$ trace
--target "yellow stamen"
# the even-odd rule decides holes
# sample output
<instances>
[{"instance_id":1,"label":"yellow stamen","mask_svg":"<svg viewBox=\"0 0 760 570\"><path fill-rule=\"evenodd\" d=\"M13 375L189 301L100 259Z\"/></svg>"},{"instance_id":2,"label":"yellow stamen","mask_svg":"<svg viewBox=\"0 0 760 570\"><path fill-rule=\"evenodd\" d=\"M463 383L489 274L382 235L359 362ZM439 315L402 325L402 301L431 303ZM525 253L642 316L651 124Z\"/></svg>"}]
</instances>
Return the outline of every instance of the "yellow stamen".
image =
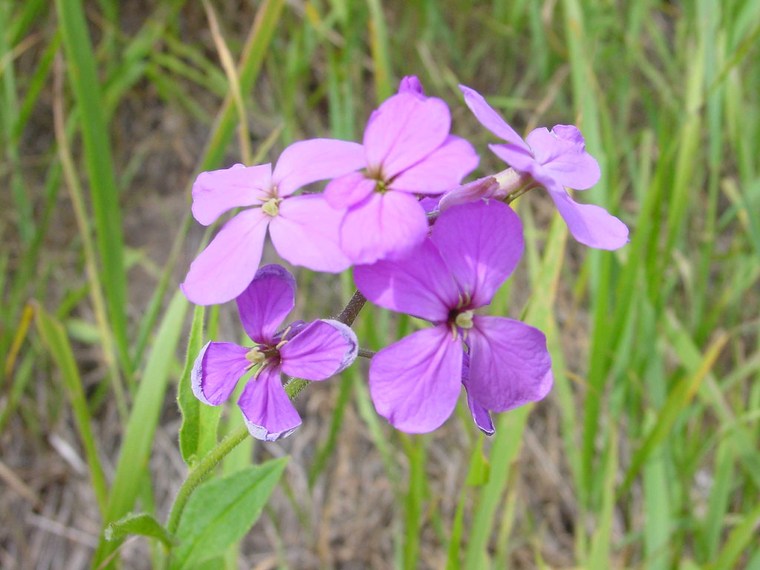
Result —
<instances>
[{"instance_id":1,"label":"yellow stamen","mask_svg":"<svg viewBox=\"0 0 760 570\"><path fill-rule=\"evenodd\" d=\"M254 366L260 364L264 362L266 357L264 353L260 351L258 346L251 349L245 356L247 360L251 362Z\"/></svg>"},{"instance_id":2,"label":"yellow stamen","mask_svg":"<svg viewBox=\"0 0 760 570\"><path fill-rule=\"evenodd\" d=\"M276 217L279 212L279 200L276 198L271 198L261 206L263 212L271 217Z\"/></svg>"},{"instance_id":3,"label":"yellow stamen","mask_svg":"<svg viewBox=\"0 0 760 570\"><path fill-rule=\"evenodd\" d=\"M286 340L287 336L291 329L291 326L288 326L285 331L282 335L282 340L274 348L278 350L288 342L288 340Z\"/></svg>"},{"instance_id":4,"label":"yellow stamen","mask_svg":"<svg viewBox=\"0 0 760 570\"><path fill-rule=\"evenodd\" d=\"M473 327L473 311L469 310L458 314L455 319L455 324L459 327L465 329L469 329Z\"/></svg>"}]
</instances>

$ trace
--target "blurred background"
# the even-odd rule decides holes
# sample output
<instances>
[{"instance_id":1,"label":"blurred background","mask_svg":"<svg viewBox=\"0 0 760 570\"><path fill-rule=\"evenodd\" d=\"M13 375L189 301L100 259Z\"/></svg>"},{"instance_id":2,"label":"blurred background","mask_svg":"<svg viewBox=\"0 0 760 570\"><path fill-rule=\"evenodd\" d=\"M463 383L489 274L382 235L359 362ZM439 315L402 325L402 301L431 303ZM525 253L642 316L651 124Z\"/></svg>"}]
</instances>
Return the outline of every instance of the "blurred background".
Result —
<instances>
[{"instance_id":1,"label":"blurred background","mask_svg":"<svg viewBox=\"0 0 760 570\"><path fill-rule=\"evenodd\" d=\"M631 243L616 253L592 251L572 241L544 191L532 192L515 203L526 227L527 252L520 268L494 302L491 312L525 319L546 332L554 362L555 388L544 402L499 416L495 438L478 433L462 405L442 429L425 437L399 435L375 414L368 396L365 361L331 382L309 388L297 401L305 423L291 438L274 444L243 443L223 463L223 473L269 457L291 456L284 479L252 531L211 568L523 568L760 569L760 173L760 6L751 0L640 1L592 0L226 1L0 0L0 300L0 567L5 568L89 568L105 519L140 508L163 519L187 471L176 442L181 420L176 401L193 310L176 289L207 234L189 218L190 184L200 170L270 161L290 142L315 135L360 140L366 119L404 75L418 74L428 94L446 99L452 110L454 133L470 139L483 154L478 176L504 168L485 146L493 141L465 108L457 87L461 82L481 91L519 132L560 123L577 123L603 170L600 184L575 198L605 206L631 227ZM337 314L353 290L350 276L300 274L296 318ZM418 325L367 307L355 325L362 344L376 350ZM130 538L117 551L125 568L151 568L160 554L143 538ZM233 308L208 310L204 339L240 340ZM219 437L241 422L233 406L221 415ZM218 435L211 429L197 450L212 447Z\"/></svg>"}]
</instances>

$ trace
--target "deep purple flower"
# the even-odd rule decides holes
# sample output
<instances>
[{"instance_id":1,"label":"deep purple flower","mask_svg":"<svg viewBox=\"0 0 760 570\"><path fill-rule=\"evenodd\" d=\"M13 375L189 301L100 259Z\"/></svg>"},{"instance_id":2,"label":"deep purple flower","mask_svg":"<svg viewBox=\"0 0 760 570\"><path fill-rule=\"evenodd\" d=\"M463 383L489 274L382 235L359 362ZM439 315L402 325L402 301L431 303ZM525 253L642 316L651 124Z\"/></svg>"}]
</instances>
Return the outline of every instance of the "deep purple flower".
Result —
<instances>
[{"instance_id":1,"label":"deep purple flower","mask_svg":"<svg viewBox=\"0 0 760 570\"><path fill-rule=\"evenodd\" d=\"M440 99L425 96L417 78L404 78L399 92L384 102L371 116L363 136L364 162L351 173L333 180L326 187L325 196L330 205L344 212L340 230L340 246L353 263L371 263L379 259L402 255L421 243L427 232L428 226L425 211L418 201L418 196L438 195L455 186L478 165L478 157L471 145L463 139L450 135L450 114L446 103Z\"/></svg>"},{"instance_id":2,"label":"deep purple flower","mask_svg":"<svg viewBox=\"0 0 760 570\"><path fill-rule=\"evenodd\" d=\"M415 332L379 352L372 358L369 375L370 392L377 411L398 429L412 433L430 432L440 426L453 411L462 385L467 389L469 403L475 422L486 433L494 432L488 411L504 411L544 397L552 386L551 362L544 335L537 329L508 318L478 315L475 310L490 303L494 294L515 268L523 251L522 225L517 215L501 201L479 201L450 208L441 213L427 239L405 259L381 261L373 265L355 267L355 280L358 288L369 300L383 307L431 321L435 327Z\"/></svg>"},{"instance_id":3,"label":"deep purple flower","mask_svg":"<svg viewBox=\"0 0 760 570\"><path fill-rule=\"evenodd\" d=\"M278 265L267 265L258 270L252 282L236 300L241 321L246 332L255 344L251 347L243 347L233 343L209 342L203 347L194 364L191 377L193 392L205 404L218 405L227 400L234 390L239 380L255 367L255 371L243 390L238 403L250 432L257 439L272 441L290 435L301 423L300 416L288 398L280 377L281 373L312 381L324 380L340 372L352 363L357 355L358 343L354 332L345 324L332 320L317 320L310 323L297 322L278 332L280 325L295 305L295 279L286 269Z\"/></svg>"},{"instance_id":4,"label":"deep purple flower","mask_svg":"<svg viewBox=\"0 0 760 570\"><path fill-rule=\"evenodd\" d=\"M194 184L192 212L196 220L204 225L209 225L225 212L236 207L248 207L227 222L204 251L193 262L181 288L190 301L200 305L222 303L237 297L251 281L259 266L268 227L273 244L279 255L292 264L306 267L316 271L341 272L351 264L339 247L338 230L341 214L329 206L321 194L293 195L296 190L312 182L342 175L358 168L365 162L361 144L329 139L313 139L292 144L284 150L274 168L269 164L248 167L238 164L227 169L200 173Z\"/></svg>"},{"instance_id":5,"label":"deep purple flower","mask_svg":"<svg viewBox=\"0 0 760 570\"><path fill-rule=\"evenodd\" d=\"M499 138L505 140L507 144L493 144L488 147L518 172L528 174L537 182L546 188L576 240L590 247L612 250L622 247L628 240L628 228L624 223L599 206L575 203L566 191L565 187L580 190L588 189L597 183L600 177L599 163L586 151L584 137L574 125L555 125L550 132L547 128L535 128L524 141L484 99L479 93L468 87L460 85L466 103L481 124Z\"/></svg>"}]
</instances>

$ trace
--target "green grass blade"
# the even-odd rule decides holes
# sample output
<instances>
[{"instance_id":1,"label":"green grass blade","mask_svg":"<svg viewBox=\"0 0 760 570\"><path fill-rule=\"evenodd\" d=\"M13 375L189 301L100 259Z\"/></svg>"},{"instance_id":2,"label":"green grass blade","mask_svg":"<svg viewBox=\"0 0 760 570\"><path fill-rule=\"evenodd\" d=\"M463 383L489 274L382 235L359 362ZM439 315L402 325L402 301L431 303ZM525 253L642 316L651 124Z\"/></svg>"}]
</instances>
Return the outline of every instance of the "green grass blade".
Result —
<instances>
[{"instance_id":1,"label":"green grass blade","mask_svg":"<svg viewBox=\"0 0 760 570\"><path fill-rule=\"evenodd\" d=\"M172 299L156 334L154 344L142 375L126 428L113 482L105 517L106 524L117 520L126 515L133 506L138 493L142 474L147 467L156 428L158 423L171 370L188 307L188 302L178 290ZM106 542L102 539L95 556L95 565L102 563L118 546L118 542Z\"/></svg>"},{"instance_id":2,"label":"green grass blade","mask_svg":"<svg viewBox=\"0 0 760 570\"><path fill-rule=\"evenodd\" d=\"M105 513L107 509L108 491L104 473L98 455L91 425L91 419L81 377L78 370L74 354L63 325L37 304L36 311L36 325L39 333L62 375L64 384L73 412L78 431L84 448L93 488L101 513Z\"/></svg>"},{"instance_id":3,"label":"green grass blade","mask_svg":"<svg viewBox=\"0 0 760 570\"><path fill-rule=\"evenodd\" d=\"M760 502L754 508L743 517L741 522L730 534L723 548L715 561L709 568L711 570L720 570L730 568L736 568L736 562L745 550L754 546L753 550L757 550L757 527L760 522Z\"/></svg>"},{"instance_id":4,"label":"green grass blade","mask_svg":"<svg viewBox=\"0 0 760 570\"><path fill-rule=\"evenodd\" d=\"M615 486L618 464L618 435L614 428L608 439L609 447L606 451L606 458L604 463L603 476L602 502L597 525L597 529L593 538L588 566L589 570L607 570L610 566L610 556L613 520L615 504Z\"/></svg>"},{"instance_id":5,"label":"green grass blade","mask_svg":"<svg viewBox=\"0 0 760 570\"><path fill-rule=\"evenodd\" d=\"M69 78L79 109L84 148L84 158L89 180L95 223L95 227L107 306L121 364L128 378L132 376L132 365L129 356L126 311L126 276L119 193L116 183L114 165L106 122L103 112L103 102L93 48L87 29L82 0L57 0L56 4L67 61Z\"/></svg>"}]
</instances>

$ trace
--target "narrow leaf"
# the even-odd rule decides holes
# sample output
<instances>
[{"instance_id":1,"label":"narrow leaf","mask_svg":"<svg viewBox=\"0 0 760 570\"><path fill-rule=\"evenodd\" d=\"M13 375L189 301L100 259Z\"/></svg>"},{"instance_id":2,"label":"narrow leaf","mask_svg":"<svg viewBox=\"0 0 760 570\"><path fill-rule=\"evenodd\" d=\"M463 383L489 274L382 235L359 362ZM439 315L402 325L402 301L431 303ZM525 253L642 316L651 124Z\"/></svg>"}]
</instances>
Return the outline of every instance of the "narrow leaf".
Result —
<instances>
[{"instance_id":1,"label":"narrow leaf","mask_svg":"<svg viewBox=\"0 0 760 570\"><path fill-rule=\"evenodd\" d=\"M107 541L119 540L130 535L139 535L157 539L163 543L169 548L178 543L176 537L167 531L154 517L147 513L140 513L138 514L130 514L115 522L110 524L105 528L104 535Z\"/></svg>"},{"instance_id":2,"label":"narrow leaf","mask_svg":"<svg viewBox=\"0 0 760 570\"><path fill-rule=\"evenodd\" d=\"M205 308L201 306L196 305L189 337L184 368L179 383L177 400L182 416L182 422L179 432L179 441L181 454L186 464L191 465L197 456L198 452L200 421L200 403L192 392L191 381L191 373L194 362L201 349L203 340L203 325L205 313Z\"/></svg>"}]
</instances>

